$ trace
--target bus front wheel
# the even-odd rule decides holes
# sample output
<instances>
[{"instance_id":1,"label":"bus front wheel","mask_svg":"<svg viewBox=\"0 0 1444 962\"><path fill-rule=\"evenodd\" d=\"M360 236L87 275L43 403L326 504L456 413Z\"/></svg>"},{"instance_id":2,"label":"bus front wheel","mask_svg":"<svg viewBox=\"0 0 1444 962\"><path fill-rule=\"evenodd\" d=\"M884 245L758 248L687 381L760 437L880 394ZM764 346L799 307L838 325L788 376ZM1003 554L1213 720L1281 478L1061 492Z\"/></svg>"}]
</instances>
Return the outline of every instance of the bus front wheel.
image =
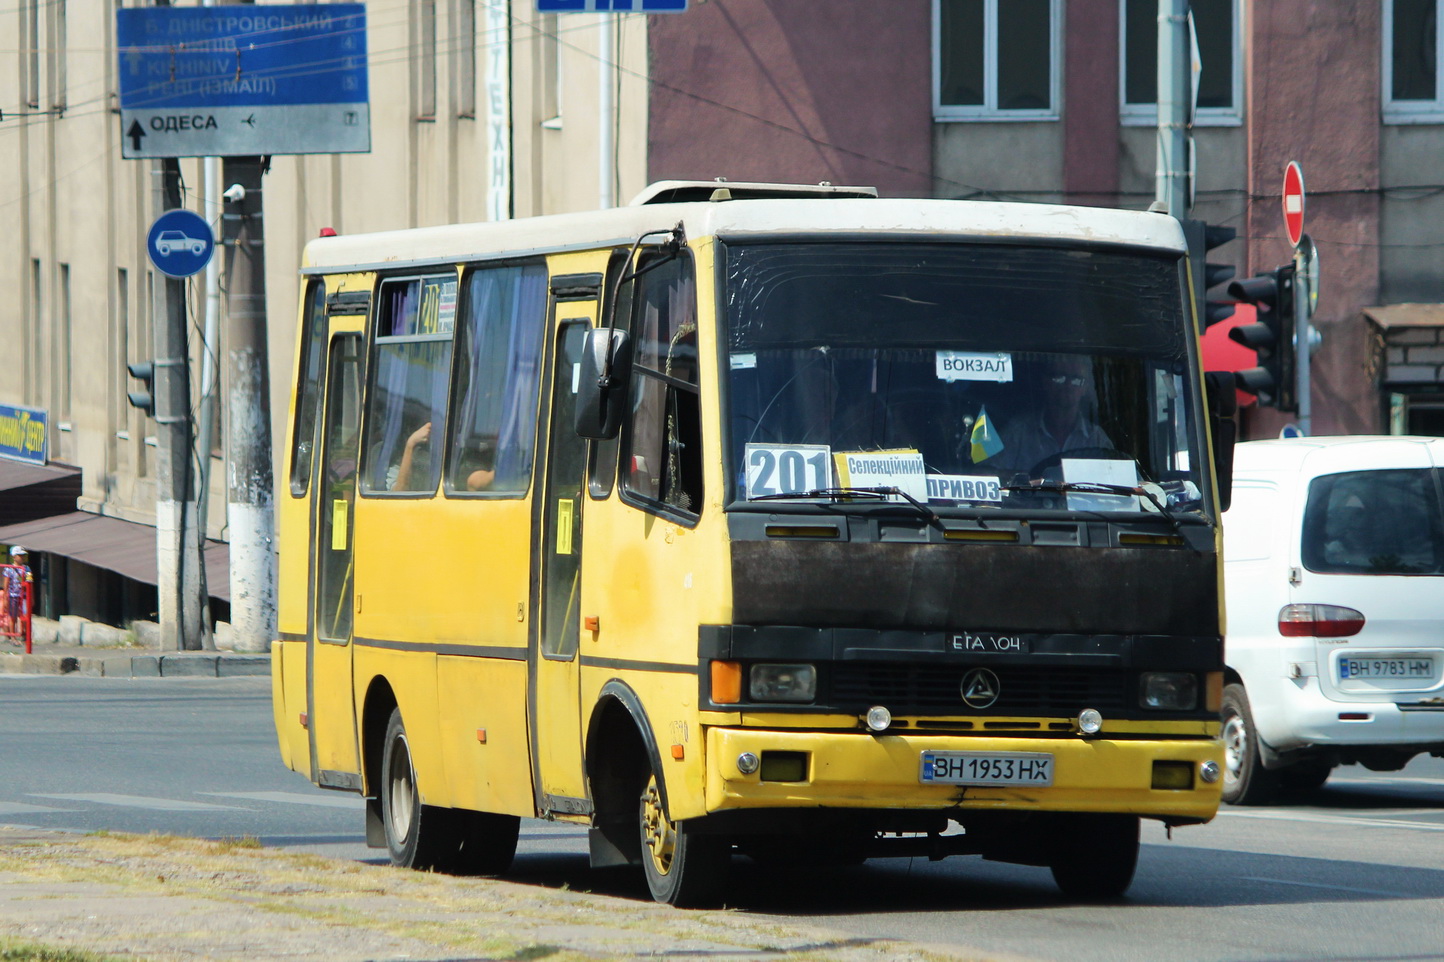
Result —
<instances>
[{"instance_id":1,"label":"bus front wheel","mask_svg":"<svg viewBox=\"0 0 1444 962\"><path fill-rule=\"evenodd\" d=\"M1053 842L1053 855L1050 861L1050 869L1058 887L1067 897L1084 900L1110 900L1120 898L1130 886L1135 873L1140 845L1140 819L1136 816L1116 814L1081 814L1068 817L1058 825Z\"/></svg>"},{"instance_id":2,"label":"bus front wheel","mask_svg":"<svg viewBox=\"0 0 1444 962\"><path fill-rule=\"evenodd\" d=\"M730 842L723 837L699 834L685 821L675 822L667 817L656 774L650 772L639 802L639 824L643 866L650 892L656 901L682 908L700 907L712 904L723 889L730 860Z\"/></svg>"}]
</instances>

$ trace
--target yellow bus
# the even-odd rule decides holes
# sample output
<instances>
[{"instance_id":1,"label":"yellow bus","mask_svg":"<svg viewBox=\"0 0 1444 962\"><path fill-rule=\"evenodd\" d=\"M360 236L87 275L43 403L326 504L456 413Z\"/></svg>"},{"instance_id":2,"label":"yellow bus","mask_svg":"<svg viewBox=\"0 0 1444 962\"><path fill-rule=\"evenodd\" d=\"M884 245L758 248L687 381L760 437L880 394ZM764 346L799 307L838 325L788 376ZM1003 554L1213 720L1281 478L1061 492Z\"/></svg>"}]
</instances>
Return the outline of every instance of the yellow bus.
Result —
<instances>
[{"instance_id":1,"label":"yellow bus","mask_svg":"<svg viewBox=\"0 0 1444 962\"><path fill-rule=\"evenodd\" d=\"M1231 440L1204 387L1185 242L1177 221L1162 214L1038 205L877 198L869 188L661 182L623 209L318 239L305 248L295 381L279 517L281 597L273 664L274 714L284 763L320 786L364 795L368 840L399 865L476 874L504 873L514 856L521 817L588 825L593 866L639 865L656 900L689 907L722 897L731 859L854 862L873 857L968 854L1048 868L1066 894L1121 895L1135 874L1141 817L1176 826L1209 821L1219 802L1222 655L1219 529Z\"/></svg>"}]
</instances>

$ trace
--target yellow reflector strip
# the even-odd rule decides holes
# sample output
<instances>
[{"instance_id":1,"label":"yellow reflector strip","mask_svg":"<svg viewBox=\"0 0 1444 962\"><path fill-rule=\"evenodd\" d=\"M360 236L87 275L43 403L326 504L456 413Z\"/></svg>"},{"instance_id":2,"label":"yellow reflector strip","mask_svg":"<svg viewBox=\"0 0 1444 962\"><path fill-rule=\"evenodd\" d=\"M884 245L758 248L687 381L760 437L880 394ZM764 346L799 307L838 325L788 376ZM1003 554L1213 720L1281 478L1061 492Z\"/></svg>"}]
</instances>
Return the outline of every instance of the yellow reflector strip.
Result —
<instances>
[{"instance_id":1,"label":"yellow reflector strip","mask_svg":"<svg viewBox=\"0 0 1444 962\"><path fill-rule=\"evenodd\" d=\"M1220 671L1206 673L1205 678L1205 710L1211 713L1219 712L1221 708L1221 698L1224 685L1224 673Z\"/></svg>"},{"instance_id":2,"label":"yellow reflector strip","mask_svg":"<svg viewBox=\"0 0 1444 962\"><path fill-rule=\"evenodd\" d=\"M961 541L1007 542L1015 542L1019 541L1017 532L1012 530L1004 530L946 529L943 534L944 540Z\"/></svg>"},{"instance_id":3,"label":"yellow reflector strip","mask_svg":"<svg viewBox=\"0 0 1444 962\"><path fill-rule=\"evenodd\" d=\"M1168 546L1180 546L1184 545L1184 539L1177 535L1161 535L1130 533L1122 533L1119 537L1120 544Z\"/></svg>"}]
</instances>

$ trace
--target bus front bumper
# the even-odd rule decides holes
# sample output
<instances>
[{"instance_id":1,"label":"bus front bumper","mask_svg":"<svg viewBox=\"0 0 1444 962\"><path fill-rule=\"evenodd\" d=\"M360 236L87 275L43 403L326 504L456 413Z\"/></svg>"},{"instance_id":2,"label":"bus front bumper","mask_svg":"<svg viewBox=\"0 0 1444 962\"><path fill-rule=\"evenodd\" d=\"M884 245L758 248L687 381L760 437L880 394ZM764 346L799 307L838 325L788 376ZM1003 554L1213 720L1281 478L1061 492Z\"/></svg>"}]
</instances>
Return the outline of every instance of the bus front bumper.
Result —
<instances>
[{"instance_id":1,"label":"bus front bumper","mask_svg":"<svg viewBox=\"0 0 1444 962\"><path fill-rule=\"evenodd\" d=\"M1222 744L1213 738L1111 740L1107 737L1040 738L787 731L714 727L707 729L707 810L712 811L815 807L860 809L1109 812L1180 821L1211 820L1220 804L1221 779L1207 784L1200 775L1207 761L1222 769ZM963 785L926 783L921 779L924 752L1019 753L1052 755L1053 765L1051 785ZM1176 787L1159 788L1160 767L1163 762L1163 780Z\"/></svg>"}]
</instances>

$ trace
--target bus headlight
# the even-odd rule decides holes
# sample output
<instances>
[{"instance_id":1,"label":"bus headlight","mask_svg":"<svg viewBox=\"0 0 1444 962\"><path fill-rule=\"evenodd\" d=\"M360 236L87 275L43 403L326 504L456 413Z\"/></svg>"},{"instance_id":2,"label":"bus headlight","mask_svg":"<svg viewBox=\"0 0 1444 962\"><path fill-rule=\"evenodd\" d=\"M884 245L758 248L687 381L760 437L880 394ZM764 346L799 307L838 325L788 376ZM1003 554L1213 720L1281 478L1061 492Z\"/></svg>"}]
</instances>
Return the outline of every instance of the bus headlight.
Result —
<instances>
[{"instance_id":1,"label":"bus headlight","mask_svg":"<svg viewBox=\"0 0 1444 962\"><path fill-rule=\"evenodd\" d=\"M1198 684L1195 674L1180 672L1146 672L1141 675L1140 692L1140 703L1143 708L1180 711L1195 709L1198 698Z\"/></svg>"},{"instance_id":2,"label":"bus headlight","mask_svg":"<svg viewBox=\"0 0 1444 962\"><path fill-rule=\"evenodd\" d=\"M750 670L749 685L751 700L755 702L776 702L803 703L813 701L816 695L816 668L811 664L753 664Z\"/></svg>"}]
</instances>

